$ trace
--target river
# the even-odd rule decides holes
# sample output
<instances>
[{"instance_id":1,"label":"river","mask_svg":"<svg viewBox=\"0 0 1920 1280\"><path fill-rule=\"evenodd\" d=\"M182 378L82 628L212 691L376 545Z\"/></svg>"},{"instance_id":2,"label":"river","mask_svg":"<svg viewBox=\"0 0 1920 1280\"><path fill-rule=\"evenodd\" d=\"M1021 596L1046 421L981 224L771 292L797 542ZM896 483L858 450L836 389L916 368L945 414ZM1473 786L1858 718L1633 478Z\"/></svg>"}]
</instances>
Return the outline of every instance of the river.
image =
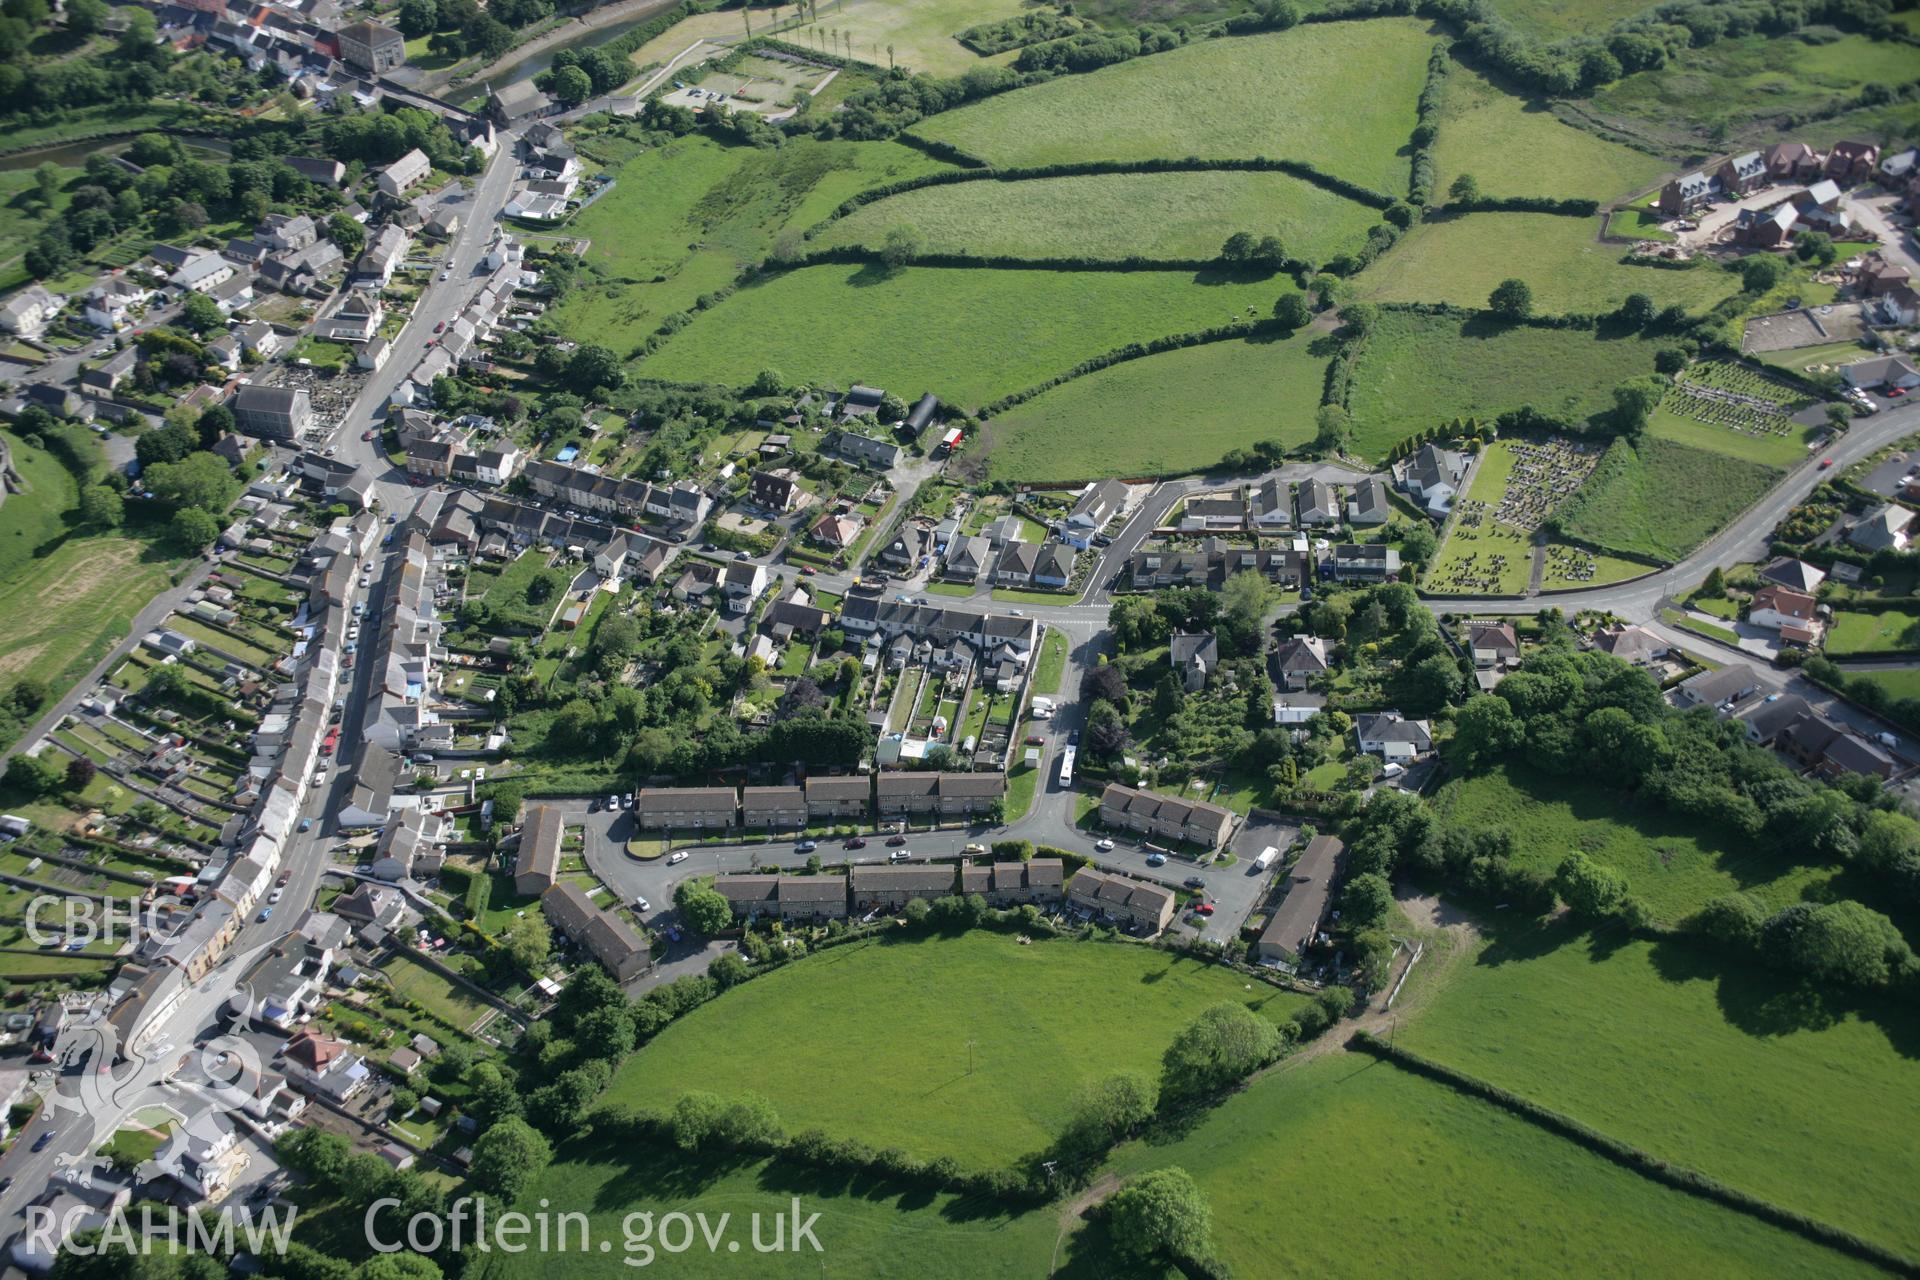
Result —
<instances>
[{"instance_id":1,"label":"river","mask_svg":"<svg viewBox=\"0 0 1920 1280\"><path fill-rule=\"evenodd\" d=\"M561 27L505 56L516 61L490 67L485 77L460 85L456 94L462 100L476 93L490 94L508 86L529 80L550 68L555 54L563 49L575 50L604 44L621 36L677 5L680 0L622 0L618 3L588 12L580 22ZM588 25L596 15L605 14L614 9L622 11L620 18L597 25Z\"/></svg>"}]
</instances>

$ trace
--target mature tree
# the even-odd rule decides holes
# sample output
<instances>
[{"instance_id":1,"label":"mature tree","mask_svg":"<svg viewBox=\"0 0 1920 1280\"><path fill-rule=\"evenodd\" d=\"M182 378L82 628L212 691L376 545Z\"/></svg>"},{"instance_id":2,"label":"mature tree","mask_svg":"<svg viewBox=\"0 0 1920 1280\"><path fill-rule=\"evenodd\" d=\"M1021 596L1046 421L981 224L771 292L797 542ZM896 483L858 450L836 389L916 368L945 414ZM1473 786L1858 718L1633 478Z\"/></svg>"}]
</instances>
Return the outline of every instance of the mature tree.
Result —
<instances>
[{"instance_id":1,"label":"mature tree","mask_svg":"<svg viewBox=\"0 0 1920 1280\"><path fill-rule=\"evenodd\" d=\"M552 1159L552 1149L546 1138L518 1116L500 1120L487 1129L474 1143L470 1174L476 1184L507 1202L517 1199L526 1186L544 1170Z\"/></svg>"},{"instance_id":2,"label":"mature tree","mask_svg":"<svg viewBox=\"0 0 1920 1280\"><path fill-rule=\"evenodd\" d=\"M682 881L675 891L675 903L688 927L698 933L711 936L726 930L732 923L731 906L726 898L709 884L690 879Z\"/></svg>"},{"instance_id":3,"label":"mature tree","mask_svg":"<svg viewBox=\"0 0 1920 1280\"><path fill-rule=\"evenodd\" d=\"M624 372L619 357L609 348L594 344L586 344L577 348L567 362L565 372L565 382L573 390L584 396L592 396L605 389L616 389L623 384Z\"/></svg>"},{"instance_id":4,"label":"mature tree","mask_svg":"<svg viewBox=\"0 0 1920 1280\"><path fill-rule=\"evenodd\" d=\"M1741 265L1741 278L1743 291L1750 293L1766 293L1784 280L1788 272L1788 266L1784 260L1769 253L1757 253L1746 258Z\"/></svg>"},{"instance_id":5,"label":"mature tree","mask_svg":"<svg viewBox=\"0 0 1920 1280\"><path fill-rule=\"evenodd\" d=\"M197 334L203 335L213 330L224 328L225 317L216 303L206 294L194 290L188 292L182 304L182 317L188 327Z\"/></svg>"},{"instance_id":6,"label":"mature tree","mask_svg":"<svg viewBox=\"0 0 1920 1280\"><path fill-rule=\"evenodd\" d=\"M1650 296L1644 293L1635 292L1628 295L1617 310L1616 315L1621 322L1637 330L1643 329L1653 322L1657 313L1656 304Z\"/></svg>"},{"instance_id":7,"label":"mature tree","mask_svg":"<svg viewBox=\"0 0 1920 1280\"><path fill-rule=\"evenodd\" d=\"M591 79L585 71L576 66L558 68L552 74L548 91L556 100L569 107L576 106L587 99L593 91Z\"/></svg>"},{"instance_id":8,"label":"mature tree","mask_svg":"<svg viewBox=\"0 0 1920 1280\"><path fill-rule=\"evenodd\" d=\"M1749 894L1737 892L1712 898L1686 921L1686 927L1725 946L1744 950L1753 947L1758 941L1767 918L1764 905Z\"/></svg>"},{"instance_id":9,"label":"mature tree","mask_svg":"<svg viewBox=\"0 0 1920 1280\"><path fill-rule=\"evenodd\" d=\"M623 1004L599 1008L582 1017L572 1032L572 1039L579 1050L587 1056L617 1061L634 1047L634 1027L631 1013ZM598 965L589 967L597 971Z\"/></svg>"},{"instance_id":10,"label":"mature tree","mask_svg":"<svg viewBox=\"0 0 1920 1280\"><path fill-rule=\"evenodd\" d=\"M1257 653L1260 646L1262 622L1275 597L1275 589L1270 580L1257 572L1247 571L1230 575L1222 585L1218 628L1230 651L1242 654Z\"/></svg>"},{"instance_id":11,"label":"mature tree","mask_svg":"<svg viewBox=\"0 0 1920 1280\"><path fill-rule=\"evenodd\" d=\"M1379 309L1375 303L1359 302L1340 307L1339 316L1343 328L1349 336L1357 338L1367 336L1378 323Z\"/></svg>"},{"instance_id":12,"label":"mature tree","mask_svg":"<svg viewBox=\"0 0 1920 1280\"><path fill-rule=\"evenodd\" d=\"M1724 597L1726 592L1726 581L1723 569L1716 565L1709 572L1699 590L1698 594L1707 598L1718 599Z\"/></svg>"},{"instance_id":13,"label":"mature tree","mask_svg":"<svg viewBox=\"0 0 1920 1280\"><path fill-rule=\"evenodd\" d=\"M1480 195L1476 180L1472 174L1463 172L1454 179L1449 188L1449 199L1451 203L1470 204L1477 202Z\"/></svg>"},{"instance_id":14,"label":"mature tree","mask_svg":"<svg viewBox=\"0 0 1920 1280\"><path fill-rule=\"evenodd\" d=\"M729 951L715 958L709 966L708 974L720 989L726 990L747 980L750 975L749 965L739 953Z\"/></svg>"},{"instance_id":15,"label":"mature tree","mask_svg":"<svg viewBox=\"0 0 1920 1280\"><path fill-rule=\"evenodd\" d=\"M1316 412L1316 446L1323 452L1334 454L1344 453L1350 441L1351 431L1350 417L1346 409L1338 404L1322 404Z\"/></svg>"},{"instance_id":16,"label":"mature tree","mask_svg":"<svg viewBox=\"0 0 1920 1280\"><path fill-rule=\"evenodd\" d=\"M1914 956L1898 929L1882 914L1850 900L1824 904L1797 903L1770 918L1762 933L1762 946L1774 961L1816 982L1843 983L1864 987L1879 987L1914 970Z\"/></svg>"},{"instance_id":17,"label":"mature tree","mask_svg":"<svg viewBox=\"0 0 1920 1280\"><path fill-rule=\"evenodd\" d=\"M1084 739L1088 752L1096 757L1109 758L1116 756L1126 747L1129 737L1127 723L1113 703L1102 700L1093 704L1087 716Z\"/></svg>"},{"instance_id":18,"label":"mature tree","mask_svg":"<svg viewBox=\"0 0 1920 1280\"><path fill-rule=\"evenodd\" d=\"M68 30L81 35L92 35L102 31L111 11L104 0L68 0L63 9Z\"/></svg>"},{"instance_id":19,"label":"mature tree","mask_svg":"<svg viewBox=\"0 0 1920 1280\"><path fill-rule=\"evenodd\" d=\"M1080 700L1084 702L1106 700L1124 708L1127 702L1127 691L1126 680L1118 668L1110 664L1101 664L1088 669L1082 679L1080 689Z\"/></svg>"},{"instance_id":20,"label":"mature tree","mask_svg":"<svg viewBox=\"0 0 1920 1280\"><path fill-rule=\"evenodd\" d=\"M397 26L407 38L414 39L430 35L436 30L440 16L436 0L401 0L397 14Z\"/></svg>"},{"instance_id":21,"label":"mature tree","mask_svg":"<svg viewBox=\"0 0 1920 1280\"><path fill-rule=\"evenodd\" d=\"M124 520L124 500L118 492L105 485L89 485L80 492L79 510L82 521L87 525L98 528L107 529L120 527Z\"/></svg>"},{"instance_id":22,"label":"mature tree","mask_svg":"<svg viewBox=\"0 0 1920 1280\"><path fill-rule=\"evenodd\" d=\"M84 756L78 756L69 760L65 772L65 787L67 791L75 793L82 792L95 776L96 766L91 758Z\"/></svg>"},{"instance_id":23,"label":"mature tree","mask_svg":"<svg viewBox=\"0 0 1920 1280\"><path fill-rule=\"evenodd\" d=\"M219 536L220 526L211 514L196 507L186 507L176 512L170 520L168 528L169 536L176 545L190 551L201 551L211 546Z\"/></svg>"},{"instance_id":24,"label":"mature tree","mask_svg":"<svg viewBox=\"0 0 1920 1280\"><path fill-rule=\"evenodd\" d=\"M356 257L364 247L366 236L364 226L346 213L336 212L328 217L325 225L328 238L349 258Z\"/></svg>"},{"instance_id":25,"label":"mature tree","mask_svg":"<svg viewBox=\"0 0 1920 1280\"><path fill-rule=\"evenodd\" d=\"M551 930L539 912L530 912L523 916L518 916L504 928L501 939L510 960L520 970L530 975L539 975L544 969L552 949Z\"/></svg>"},{"instance_id":26,"label":"mature tree","mask_svg":"<svg viewBox=\"0 0 1920 1280\"><path fill-rule=\"evenodd\" d=\"M1561 862L1554 876L1554 890L1575 915L1591 920L1605 919L1617 913L1626 902L1628 887L1625 877L1613 869L1595 861L1582 852L1574 851Z\"/></svg>"},{"instance_id":27,"label":"mature tree","mask_svg":"<svg viewBox=\"0 0 1920 1280\"><path fill-rule=\"evenodd\" d=\"M1385 877L1376 872L1354 876L1345 887L1340 900L1343 925L1352 930L1368 927L1384 920L1393 902L1391 887Z\"/></svg>"},{"instance_id":28,"label":"mature tree","mask_svg":"<svg viewBox=\"0 0 1920 1280\"><path fill-rule=\"evenodd\" d=\"M1108 1202L1110 1232L1115 1247L1122 1254L1141 1259L1156 1258L1199 1260L1206 1257L1211 1247L1211 1220L1208 1202L1189 1174L1179 1167L1168 1167L1149 1171L1127 1182Z\"/></svg>"},{"instance_id":29,"label":"mature tree","mask_svg":"<svg viewBox=\"0 0 1920 1280\"><path fill-rule=\"evenodd\" d=\"M1184 683L1179 674L1170 670L1156 683L1153 704L1155 713L1163 719L1168 719L1177 714L1185 704L1185 692Z\"/></svg>"},{"instance_id":30,"label":"mature tree","mask_svg":"<svg viewBox=\"0 0 1920 1280\"><path fill-rule=\"evenodd\" d=\"M1276 1027L1238 1002L1224 1001L1202 1012L1175 1040L1163 1056L1162 1095L1181 1097L1210 1092L1238 1081L1276 1057L1282 1044Z\"/></svg>"},{"instance_id":31,"label":"mature tree","mask_svg":"<svg viewBox=\"0 0 1920 1280\"><path fill-rule=\"evenodd\" d=\"M1116 595L1110 607L1109 624L1120 652L1149 649L1166 642L1171 627L1152 596L1141 594Z\"/></svg>"},{"instance_id":32,"label":"mature tree","mask_svg":"<svg viewBox=\"0 0 1920 1280\"><path fill-rule=\"evenodd\" d=\"M1445 653L1435 653L1400 671L1392 681L1395 696L1404 711L1416 716L1430 715L1438 712L1449 703L1463 684L1459 664Z\"/></svg>"},{"instance_id":33,"label":"mature tree","mask_svg":"<svg viewBox=\"0 0 1920 1280\"><path fill-rule=\"evenodd\" d=\"M1613 392L1614 407L1612 413L1615 429L1623 435L1636 437L1643 432L1648 420L1663 398L1668 386L1666 380L1655 374L1633 379L1615 388Z\"/></svg>"},{"instance_id":34,"label":"mature tree","mask_svg":"<svg viewBox=\"0 0 1920 1280\"><path fill-rule=\"evenodd\" d=\"M1151 1081L1137 1073L1121 1072L1082 1088L1074 1100L1070 1117L1057 1146L1067 1157L1092 1163L1116 1142L1134 1133L1152 1118L1157 1104L1157 1090Z\"/></svg>"},{"instance_id":35,"label":"mature tree","mask_svg":"<svg viewBox=\"0 0 1920 1280\"><path fill-rule=\"evenodd\" d=\"M1525 282L1516 278L1510 278L1501 282L1489 295L1489 308L1494 314L1509 320L1525 319L1532 313L1533 300L1530 288Z\"/></svg>"},{"instance_id":36,"label":"mature tree","mask_svg":"<svg viewBox=\"0 0 1920 1280\"><path fill-rule=\"evenodd\" d=\"M1802 232L1794 237L1795 255L1799 260L1811 262L1820 267L1830 266L1837 258L1839 252L1830 235L1820 232Z\"/></svg>"},{"instance_id":37,"label":"mature tree","mask_svg":"<svg viewBox=\"0 0 1920 1280\"><path fill-rule=\"evenodd\" d=\"M1249 260L1255 251L1256 239L1251 233L1243 231L1232 234L1223 244L1219 256L1224 261L1232 263L1243 263Z\"/></svg>"},{"instance_id":38,"label":"mature tree","mask_svg":"<svg viewBox=\"0 0 1920 1280\"><path fill-rule=\"evenodd\" d=\"M890 268L900 268L924 252L924 240L918 228L911 224L903 224L892 226L885 234L881 252L882 261Z\"/></svg>"},{"instance_id":39,"label":"mature tree","mask_svg":"<svg viewBox=\"0 0 1920 1280\"><path fill-rule=\"evenodd\" d=\"M1297 292L1289 292L1280 296L1276 302L1273 311L1274 318L1284 327L1290 329L1298 329L1310 323L1312 314L1304 296Z\"/></svg>"},{"instance_id":40,"label":"mature tree","mask_svg":"<svg viewBox=\"0 0 1920 1280\"><path fill-rule=\"evenodd\" d=\"M1482 693L1469 698L1454 716L1455 733L1448 749L1461 768L1470 770L1491 761L1522 744L1525 738L1525 728L1507 701L1492 694Z\"/></svg>"},{"instance_id":41,"label":"mature tree","mask_svg":"<svg viewBox=\"0 0 1920 1280\"><path fill-rule=\"evenodd\" d=\"M223 513L238 490L238 483L227 463L215 454L195 451L178 462L150 466L143 473L142 479L156 499L174 509L193 507L208 513Z\"/></svg>"}]
</instances>

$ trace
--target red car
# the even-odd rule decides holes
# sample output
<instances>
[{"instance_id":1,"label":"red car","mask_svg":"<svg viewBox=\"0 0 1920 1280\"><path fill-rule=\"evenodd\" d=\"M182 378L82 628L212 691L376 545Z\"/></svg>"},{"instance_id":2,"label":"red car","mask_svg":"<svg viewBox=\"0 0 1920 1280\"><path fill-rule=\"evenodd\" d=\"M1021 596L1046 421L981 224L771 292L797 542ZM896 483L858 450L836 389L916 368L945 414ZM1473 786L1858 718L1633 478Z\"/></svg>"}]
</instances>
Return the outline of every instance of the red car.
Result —
<instances>
[{"instance_id":1,"label":"red car","mask_svg":"<svg viewBox=\"0 0 1920 1280\"><path fill-rule=\"evenodd\" d=\"M1885 393L1888 398L1899 398L1907 395L1907 389L1903 387L1894 387L1888 389Z\"/></svg>"},{"instance_id":2,"label":"red car","mask_svg":"<svg viewBox=\"0 0 1920 1280\"><path fill-rule=\"evenodd\" d=\"M1819 468L1824 470L1832 467L1834 463L1833 458L1828 457L1823 459L1819 465Z\"/></svg>"},{"instance_id":3,"label":"red car","mask_svg":"<svg viewBox=\"0 0 1920 1280\"><path fill-rule=\"evenodd\" d=\"M1027 745L1044 745L1045 741L1044 737L1037 734L1026 736L1025 741Z\"/></svg>"},{"instance_id":4,"label":"red car","mask_svg":"<svg viewBox=\"0 0 1920 1280\"><path fill-rule=\"evenodd\" d=\"M436 324L433 331L435 334L443 332L446 323L443 321Z\"/></svg>"},{"instance_id":5,"label":"red car","mask_svg":"<svg viewBox=\"0 0 1920 1280\"><path fill-rule=\"evenodd\" d=\"M865 839L856 837L845 841L843 847L850 850L854 850L864 848L868 842Z\"/></svg>"},{"instance_id":6,"label":"red car","mask_svg":"<svg viewBox=\"0 0 1920 1280\"><path fill-rule=\"evenodd\" d=\"M818 571L814 566L809 565L802 566L799 572L803 576L815 576Z\"/></svg>"},{"instance_id":7,"label":"red car","mask_svg":"<svg viewBox=\"0 0 1920 1280\"><path fill-rule=\"evenodd\" d=\"M1203 916L1210 916L1214 914L1215 908L1214 904L1206 902L1201 902L1194 907L1195 912Z\"/></svg>"},{"instance_id":8,"label":"red car","mask_svg":"<svg viewBox=\"0 0 1920 1280\"><path fill-rule=\"evenodd\" d=\"M363 441L373 441L375 432L371 429L367 429L363 433L362 437Z\"/></svg>"}]
</instances>

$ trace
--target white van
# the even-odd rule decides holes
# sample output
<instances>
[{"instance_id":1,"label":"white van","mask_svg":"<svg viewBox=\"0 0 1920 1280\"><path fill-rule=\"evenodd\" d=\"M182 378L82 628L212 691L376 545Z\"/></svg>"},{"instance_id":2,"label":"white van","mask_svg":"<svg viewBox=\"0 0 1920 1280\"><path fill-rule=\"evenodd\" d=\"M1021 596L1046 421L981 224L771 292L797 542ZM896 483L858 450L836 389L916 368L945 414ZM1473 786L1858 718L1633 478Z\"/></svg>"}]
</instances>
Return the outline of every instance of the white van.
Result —
<instances>
[{"instance_id":1,"label":"white van","mask_svg":"<svg viewBox=\"0 0 1920 1280\"><path fill-rule=\"evenodd\" d=\"M1268 846L1255 858L1255 864L1258 869L1263 872L1270 869L1279 856L1279 849L1274 846Z\"/></svg>"}]
</instances>

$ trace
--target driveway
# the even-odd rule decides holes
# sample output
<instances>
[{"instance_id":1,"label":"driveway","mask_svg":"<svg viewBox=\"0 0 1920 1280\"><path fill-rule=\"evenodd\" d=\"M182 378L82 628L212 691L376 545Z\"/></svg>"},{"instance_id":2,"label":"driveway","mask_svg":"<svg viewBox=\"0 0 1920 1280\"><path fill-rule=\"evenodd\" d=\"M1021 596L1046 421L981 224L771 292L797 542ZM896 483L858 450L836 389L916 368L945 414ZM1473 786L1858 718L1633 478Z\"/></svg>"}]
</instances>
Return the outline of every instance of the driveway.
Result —
<instances>
[{"instance_id":1,"label":"driveway","mask_svg":"<svg viewBox=\"0 0 1920 1280\"><path fill-rule=\"evenodd\" d=\"M1849 200L1846 205L1860 227L1879 239L1882 256L1892 264L1906 269L1914 280L1920 280L1920 256L1913 251L1913 241L1904 228L1893 220L1891 210L1898 197L1885 195L1868 200Z\"/></svg>"}]
</instances>

